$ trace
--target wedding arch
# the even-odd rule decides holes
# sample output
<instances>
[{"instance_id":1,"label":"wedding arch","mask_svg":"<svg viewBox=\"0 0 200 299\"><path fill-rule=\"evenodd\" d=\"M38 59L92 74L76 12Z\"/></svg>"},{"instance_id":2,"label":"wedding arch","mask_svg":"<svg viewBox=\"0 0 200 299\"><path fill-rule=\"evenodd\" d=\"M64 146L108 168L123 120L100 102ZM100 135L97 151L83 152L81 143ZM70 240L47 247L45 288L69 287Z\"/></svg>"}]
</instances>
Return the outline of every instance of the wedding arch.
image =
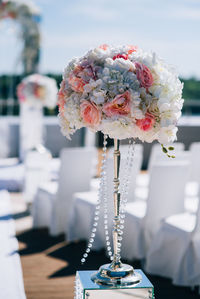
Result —
<instances>
[{"instance_id":1,"label":"wedding arch","mask_svg":"<svg viewBox=\"0 0 200 299\"><path fill-rule=\"evenodd\" d=\"M21 28L20 37L23 42L23 49L21 54L20 59L23 65L23 70L24 74L28 74L38 72L38 68L40 56L40 30L39 26L41 18L41 13L39 9L32 1L28 0L0 0L0 20L7 18L10 18L17 21Z\"/></svg>"}]
</instances>

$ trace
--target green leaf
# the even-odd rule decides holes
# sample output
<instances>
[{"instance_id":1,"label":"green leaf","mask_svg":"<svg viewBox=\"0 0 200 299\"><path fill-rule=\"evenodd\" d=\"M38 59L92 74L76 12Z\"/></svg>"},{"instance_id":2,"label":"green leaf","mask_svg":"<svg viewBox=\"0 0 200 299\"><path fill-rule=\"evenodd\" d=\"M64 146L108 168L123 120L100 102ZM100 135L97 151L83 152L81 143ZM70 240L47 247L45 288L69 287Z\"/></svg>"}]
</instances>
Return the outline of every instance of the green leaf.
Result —
<instances>
[{"instance_id":1,"label":"green leaf","mask_svg":"<svg viewBox=\"0 0 200 299\"><path fill-rule=\"evenodd\" d=\"M174 151L174 147L170 146L169 148L168 146L168 150L172 151L173 149Z\"/></svg>"},{"instance_id":2,"label":"green leaf","mask_svg":"<svg viewBox=\"0 0 200 299\"><path fill-rule=\"evenodd\" d=\"M163 146L162 149L163 152L166 153L169 151Z\"/></svg>"},{"instance_id":3,"label":"green leaf","mask_svg":"<svg viewBox=\"0 0 200 299\"><path fill-rule=\"evenodd\" d=\"M175 158L174 154L173 156L172 154L171 158Z\"/></svg>"}]
</instances>

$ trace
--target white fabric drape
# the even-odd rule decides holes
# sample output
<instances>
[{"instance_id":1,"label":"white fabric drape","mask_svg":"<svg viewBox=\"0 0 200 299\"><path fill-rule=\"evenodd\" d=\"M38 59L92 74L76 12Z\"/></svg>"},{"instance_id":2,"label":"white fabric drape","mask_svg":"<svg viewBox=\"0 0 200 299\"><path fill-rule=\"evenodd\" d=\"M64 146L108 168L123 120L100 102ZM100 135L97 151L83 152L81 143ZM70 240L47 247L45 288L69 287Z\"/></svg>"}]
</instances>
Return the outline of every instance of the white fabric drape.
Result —
<instances>
[{"instance_id":1,"label":"white fabric drape","mask_svg":"<svg viewBox=\"0 0 200 299\"><path fill-rule=\"evenodd\" d=\"M34 148L39 144L43 144L43 108L40 106L32 106L28 104L24 103L20 105L20 145L19 143L20 149L20 160L24 160L26 154L29 150Z\"/></svg>"}]
</instances>

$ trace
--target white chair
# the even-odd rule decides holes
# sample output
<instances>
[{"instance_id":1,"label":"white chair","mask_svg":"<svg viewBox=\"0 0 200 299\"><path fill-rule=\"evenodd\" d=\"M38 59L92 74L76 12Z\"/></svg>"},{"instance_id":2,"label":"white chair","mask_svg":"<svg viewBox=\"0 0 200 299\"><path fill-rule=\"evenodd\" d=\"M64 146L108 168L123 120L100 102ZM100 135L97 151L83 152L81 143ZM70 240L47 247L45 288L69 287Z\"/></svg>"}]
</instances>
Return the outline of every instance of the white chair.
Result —
<instances>
[{"instance_id":1,"label":"white chair","mask_svg":"<svg viewBox=\"0 0 200 299\"><path fill-rule=\"evenodd\" d=\"M0 158L7 158L9 155L9 144L10 138L9 131L9 127L8 123L5 123L7 122L3 120L5 119L1 120L0 127L1 144L0 151Z\"/></svg>"},{"instance_id":2,"label":"white chair","mask_svg":"<svg viewBox=\"0 0 200 299\"><path fill-rule=\"evenodd\" d=\"M67 226L69 216L71 212L72 195L79 190L84 191L89 190L91 176L93 156L96 154L96 150L93 148L66 148L61 151L61 163L58 183L54 182L47 183L39 188L34 200L33 207L33 219L34 227L38 227L37 228L46 226L49 227L51 235L57 235L60 233L64 232Z\"/></svg>"},{"instance_id":3,"label":"white chair","mask_svg":"<svg viewBox=\"0 0 200 299\"><path fill-rule=\"evenodd\" d=\"M154 239L147 255L146 264L146 271L150 273L171 278L173 279L173 283L177 285L192 286L200 285L200 209L200 204L196 215L189 213L185 213L173 215L165 219Z\"/></svg>"},{"instance_id":4,"label":"white chair","mask_svg":"<svg viewBox=\"0 0 200 299\"><path fill-rule=\"evenodd\" d=\"M166 157L166 155L162 152L162 148L160 144L158 143L154 143L152 146L149 158L148 165L147 173L140 174L137 181L137 185L141 187L148 187L149 181L149 172L152 167L155 164L153 163L157 163L157 158L158 154L161 158L161 159L165 159ZM167 145L166 147L172 146L173 148L174 146L174 153L176 157L177 155L177 153L181 151L184 151L184 144L179 142L175 142L175 143Z\"/></svg>"},{"instance_id":5,"label":"white chair","mask_svg":"<svg viewBox=\"0 0 200 299\"><path fill-rule=\"evenodd\" d=\"M190 145L189 150L191 154L191 166L190 181L192 181L200 183L200 142L195 142Z\"/></svg>"},{"instance_id":6,"label":"white chair","mask_svg":"<svg viewBox=\"0 0 200 299\"><path fill-rule=\"evenodd\" d=\"M154 164L155 163L157 162L157 156L161 154L163 154L162 155L163 159L168 158L164 153L162 153L162 149L160 144L158 143L156 143L152 145L152 147L149 159L148 166L148 170L150 170ZM172 154L173 152L175 156L177 156L179 151L184 151L184 144L179 142L176 142L168 145L166 145L166 149L167 148L171 146L174 147L174 151L171 151Z\"/></svg>"},{"instance_id":7,"label":"white chair","mask_svg":"<svg viewBox=\"0 0 200 299\"><path fill-rule=\"evenodd\" d=\"M19 254L17 253L18 249L18 243L15 237L15 230L14 221L11 216L11 210L12 210L11 206L10 197L8 192L4 190L5 191L0 191L0 245L1 243L0 250L0 298L5 299L3 298L16 299L25 299L26 297L24 290L22 269L21 266Z\"/></svg>"},{"instance_id":8,"label":"white chair","mask_svg":"<svg viewBox=\"0 0 200 299\"><path fill-rule=\"evenodd\" d=\"M51 162L51 155L44 147L42 151L34 150L28 151L26 155L24 165L25 163L25 169L24 190L24 196L25 200L28 204L32 203L38 188L38 186L44 183L49 181L51 174L50 170Z\"/></svg>"},{"instance_id":9,"label":"white chair","mask_svg":"<svg viewBox=\"0 0 200 299\"><path fill-rule=\"evenodd\" d=\"M7 190L11 192L19 192L23 190L24 180L24 176L25 172L24 165L18 163L14 165L11 162L11 165L1 166L0 169L0 190L5 189L3 190Z\"/></svg>"},{"instance_id":10,"label":"white chair","mask_svg":"<svg viewBox=\"0 0 200 299\"><path fill-rule=\"evenodd\" d=\"M178 161L169 163L164 162L156 164L152 167L149 188L149 193L147 201L137 201L132 203L128 203L126 209L125 229L124 231L122 247L122 257L131 260L134 258L139 259L144 258L149 246L150 246L153 237L159 228L162 219L171 215L184 211L184 203L183 199L184 193L184 188L188 178L189 162Z\"/></svg>"},{"instance_id":11,"label":"white chair","mask_svg":"<svg viewBox=\"0 0 200 299\"><path fill-rule=\"evenodd\" d=\"M190 161L191 159L191 153L188 151L181 150L181 148L180 146L180 150L178 150L176 151L175 158L170 158L165 154L161 151L159 151L155 154L154 159L150 166L149 164L148 172L145 174L140 174L139 179L138 177L137 183L138 183L139 180L139 187L138 184L137 184L137 188L135 192L136 194L136 199L138 200L143 199L141 200L145 200L147 199L149 190L148 191L149 180L151 175L151 171L154 164L160 162L172 163L178 161ZM190 168L189 173L191 170L191 165Z\"/></svg>"},{"instance_id":12,"label":"white chair","mask_svg":"<svg viewBox=\"0 0 200 299\"><path fill-rule=\"evenodd\" d=\"M98 191L92 191L79 193L74 194L74 198L72 211L69 228L66 233L69 241L73 241L79 239L88 240L92 227L92 223L94 216L95 208L97 203L98 197ZM114 165L113 158L111 155L107 159L106 164L107 172L107 199L108 197L109 222L108 226L111 234L113 219L113 187L114 169ZM136 180L136 177L140 169L142 161L142 156L140 152L136 152L133 159L133 166L130 173L130 179L128 201L133 201L134 197L134 188ZM94 249L98 249L102 248L105 244L103 220L102 213L104 211L101 211L100 215L99 226L96 235L96 239L94 245ZM126 159L125 157L121 159L120 168L120 179L122 185L123 179L125 177L126 165Z\"/></svg>"},{"instance_id":13,"label":"white chair","mask_svg":"<svg viewBox=\"0 0 200 299\"><path fill-rule=\"evenodd\" d=\"M200 180L200 142L195 142L191 144L189 148L189 152L191 153L191 169L189 181L186 187L186 200L185 207L186 205L186 210L193 213L196 213L199 199L198 196Z\"/></svg>"}]
</instances>

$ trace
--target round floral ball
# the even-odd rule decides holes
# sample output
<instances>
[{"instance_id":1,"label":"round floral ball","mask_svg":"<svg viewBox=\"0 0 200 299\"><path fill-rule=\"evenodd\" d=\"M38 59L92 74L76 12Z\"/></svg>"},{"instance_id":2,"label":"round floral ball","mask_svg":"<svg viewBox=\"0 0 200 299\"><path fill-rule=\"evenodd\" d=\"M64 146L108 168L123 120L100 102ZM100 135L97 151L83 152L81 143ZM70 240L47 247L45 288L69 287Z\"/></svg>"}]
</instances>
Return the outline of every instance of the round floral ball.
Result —
<instances>
[{"instance_id":1,"label":"round floral ball","mask_svg":"<svg viewBox=\"0 0 200 299\"><path fill-rule=\"evenodd\" d=\"M162 144L172 143L176 138L177 128L177 122L180 116L183 103L182 94L183 85L178 78L176 72L153 53L146 52L133 45L112 47L105 44L87 52L83 57L73 59L68 65L65 70L58 95L59 115L62 133L69 138L78 129L82 127L87 127L94 131L100 131L112 138L122 139L129 138L138 138L142 141L150 142L157 140Z\"/></svg>"},{"instance_id":2,"label":"round floral ball","mask_svg":"<svg viewBox=\"0 0 200 299\"><path fill-rule=\"evenodd\" d=\"M46 76L43 76L39 74L34 74L28 76L24 78L17 88L17 94L20 102L22 103L26 103L32 105L42 106L50 108L54 108L56 106L57 102L57 95L58 91L57 84L55 80Z\"/></svg>"}]
</instances>

